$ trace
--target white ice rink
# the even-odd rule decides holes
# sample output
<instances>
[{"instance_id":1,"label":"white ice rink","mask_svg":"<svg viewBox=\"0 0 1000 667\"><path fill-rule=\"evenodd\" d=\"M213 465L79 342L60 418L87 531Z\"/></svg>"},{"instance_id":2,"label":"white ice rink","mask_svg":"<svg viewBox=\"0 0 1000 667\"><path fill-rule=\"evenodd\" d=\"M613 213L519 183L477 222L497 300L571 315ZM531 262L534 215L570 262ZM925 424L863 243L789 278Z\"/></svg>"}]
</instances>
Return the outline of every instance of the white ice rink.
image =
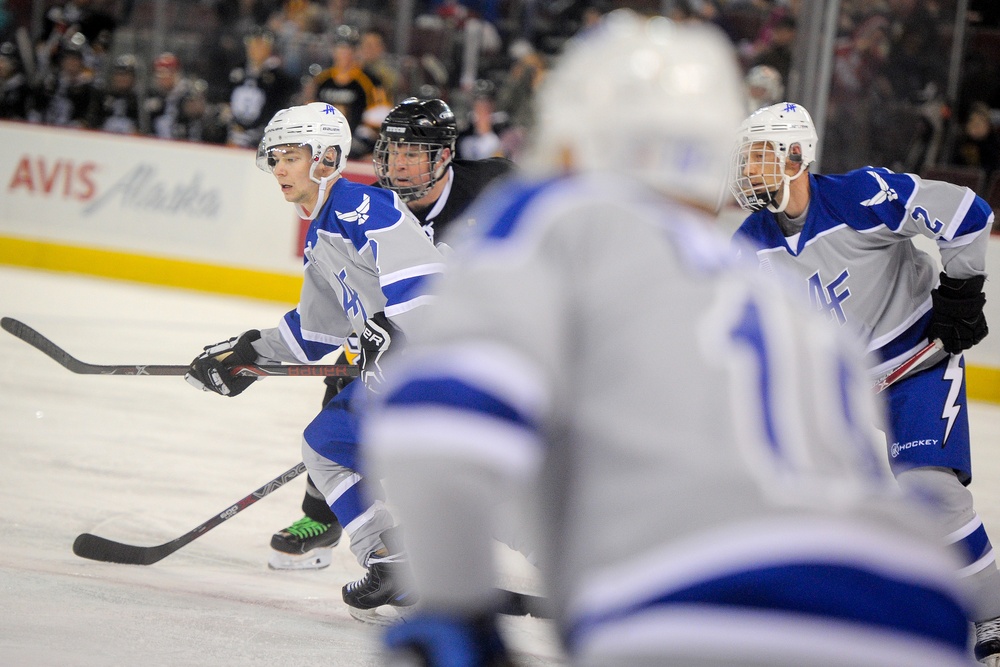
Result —
<instances>
[{"instance_id":1,"label":"white ice rink","mask_svg":"<svg viewBox=\"0 0 1000 667\"><path fill-rule=\"evenodd\" d=\"M318 378L269 378L234 400L194 390L179 377L116 377L75 375L8 333L0 331L0 666L225 666L380 665L375 628L350 619L340 599L340 585L363 574L343 542L335 551L333 566L318 572L277 572L266 569L269 535L299 517L303 480L295 480L161 562L145 567L90 562L72 555L71 546L78 533L91 532L134 545L157 545L182 535L298 462L300 431L318 409L323 389ZM248 329L275 325L285 306L120 283L69 275L0 268L0 314L22 320L83 361L104 364L185 364L206 345ZM978 510L995 537L1000 534L1000 405L974 404L971 410ZM505 620L504 631L527 665L561 664L547 622L530 618ZM531 573L511 557L507 586L530 589Z\"/></svg>"},{"instance_id":2,"label":"white ice rink","mask_svg":"<svg viewBox=\"0 0 1000 667\"><path fill-rule=\"evenodd\" d=\"M139 546L157 545L183 535L300 461L300 432L320 407L323 383L315 378L268 378L233 400L194 390L180 377L123 377L76 375L16 338L0 330L0 664L6 667L229 666L378 665L377 628L352 620L339 597L341 585L364 574L343 542L335 549L332 567L312 572L275 572L266 567L270 534L299 518L305 478L296 479L169 557L149 567L85 561L70 551L75 537L84 531ZM0 314L24 321L82 361L101 364L187 364L204 346L248 329L274 326L286 309L283 305L113 282L71 275L0 268ZM548 621L517 617L503 626L528 665L560 664ZM509 552L507 586L530 591L532 572Z\"/></svg>"}]
</instances>

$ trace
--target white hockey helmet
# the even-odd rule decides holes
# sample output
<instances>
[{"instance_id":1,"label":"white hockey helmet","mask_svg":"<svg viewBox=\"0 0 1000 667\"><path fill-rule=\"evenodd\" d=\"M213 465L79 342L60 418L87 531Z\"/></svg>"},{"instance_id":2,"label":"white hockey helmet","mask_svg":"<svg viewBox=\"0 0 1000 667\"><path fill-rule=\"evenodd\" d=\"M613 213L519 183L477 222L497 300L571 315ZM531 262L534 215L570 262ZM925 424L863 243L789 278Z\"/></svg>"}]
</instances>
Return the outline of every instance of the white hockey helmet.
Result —
<instances>
[{"instance_id":1,"label":"white hockey helmet","mask_svg":"<svg viewBox=\"0 0 1000 667\"><path fill-rule=\"evenodd\" d=\"M659 191L714 208L718 206L725 189L732 135L744 113L745 97L741 74L732 44L719 30L707 25L675 23L663 17L643 18L628 10L617 10L607 14L598 28L572 41L538 92L538 119L533 148L525 167L559 172L567 148L572 153L574 169L627 173Z\"/></svg>"},{"instance_id":2,"label":"white hockey helmet","mask_svg":"<svg viewBox=\"0 0 1000 667\"><path fill-rule=\"evenodd\" d=\"M287 108L277 112L267 125L258 148L256 163L258 168L269 173L273 170L272 148L284 145L309 146L312 162L309 174L311 180L322 185L340 173L346 165L352 142L352 134L346 117L335 106L322 102L315 102L304 105ZM315 176L315 170L331 147L336 149L336 157L332 162L324 160L324 165L334 167L336 172L322 180Z\"/></svg>"},{"instance_id":3,"label":"white hockey helmet","mask_svg":"<svg viewBox=\"0 0 1000 667\"><path fill-rule=\"evenodd\" d=\"M789 182L800 177L815 159L818 140L816 129L809 113L803 106L794 103L783 102L759 109L744 120L740 128L732 160L731 189L740 206L747 210L758 211L766 207L775 212L782 212L787 205ZM799 168L794 177L785 173L788 161L797 164ZM748 167L754 164L754 174L748 173Z\"/></svg>"}]
</instances>

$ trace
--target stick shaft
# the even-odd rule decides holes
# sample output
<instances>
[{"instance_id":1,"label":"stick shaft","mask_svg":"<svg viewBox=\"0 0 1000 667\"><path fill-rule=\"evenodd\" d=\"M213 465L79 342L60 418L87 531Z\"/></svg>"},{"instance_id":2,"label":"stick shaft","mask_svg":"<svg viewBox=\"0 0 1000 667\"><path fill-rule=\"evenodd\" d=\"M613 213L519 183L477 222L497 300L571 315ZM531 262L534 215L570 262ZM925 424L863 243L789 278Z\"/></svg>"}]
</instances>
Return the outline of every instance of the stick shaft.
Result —
<instances>
[{"instance_id":1,"label":"stick shaft","mask_svg":"<svg viewBox=\"0 0 1000 667\"><path fill-rule=\"evenodd\" d=\"M104 365L92 364L80 361L31 327L13 318L3 317L0 321L0 327L39 350L72 372L78 374L133 376L138 375L183 376L189 369L189 365L154 365L150 364L116 365ZM235 375L252 375L260 377L281 376L332 377L357 377L358 367L346 364L270 364L268 365L248 365L236 367Z\"/></svg>"},{"instance_id":2,"label":"stick shaft","mask_svg":"<svg viewBox=\"0 0 1000 667\"><path fill-rule=\"evenodd\" d=\"M942 345L938 339L930 342L875 383L873 388L876 393L880 393L901 379L914 368L942 349Z\"/></svg>"},{"instance_id":3,"label":"stick shaft","mask_svg":"<svg viewBox=\"0 0 1000 667\"><path fill-rule=\"evenodd\" d=\"M129 545L88 533L80 534L74 542L73 551L78 556L93 560L125 564L150 565L168 556L229 519L294 478L306 472L305 464L301 462L291 468L219 513L183 535L169 542L160 545L148 547Z\"/></svg>"}]
</instances>

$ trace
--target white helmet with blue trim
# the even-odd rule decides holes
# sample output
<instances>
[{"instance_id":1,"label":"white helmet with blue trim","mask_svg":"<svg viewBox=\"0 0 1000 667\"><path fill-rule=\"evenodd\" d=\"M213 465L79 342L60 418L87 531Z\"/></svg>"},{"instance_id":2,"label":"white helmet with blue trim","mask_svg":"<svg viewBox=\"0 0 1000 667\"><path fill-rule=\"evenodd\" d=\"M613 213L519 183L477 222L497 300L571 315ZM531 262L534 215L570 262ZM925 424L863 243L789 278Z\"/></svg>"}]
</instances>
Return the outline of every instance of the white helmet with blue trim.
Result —
<instances>
[{"instance_id":1,"label":"white helmet with blue trim","mask_svg":"<svg viewBox=\"0 0 1000 667\"><path fill-rule=\"evenodd\" d=\"M803 175L811 163L815 161L818 142L818 135L810 115L804 107L794 103L782 102L757 110L744 120L740 128L731 166L731 191L742 208L753 211L759 211L766 207L775 212L782 212L788 204L789 183ZM785 170L788 163L799 165L796 174L790 177Z\"/></svg>"},{"instance_id":2,"label":"white helmet with blue trim","mask_svg":"<svg viewBox=\"0 0 1000 667\"><path fill-rule=\"evenodd\" d=\"M257 151L256 164L261 170L272 173L275 163L272 151L281 146L304 146L310 149L311 160L309 178L320 186L316 205L311 212L296 204L300 216L308 220L314 219L319 212L329 186L337 178L346 165L352 142L352 134L346 117L335 106L322 102L316 102L288 108L277 112L267 125ZM320 164L334 170L324 177L317 177L316 171Z\"/></svg>"}]
</instances>

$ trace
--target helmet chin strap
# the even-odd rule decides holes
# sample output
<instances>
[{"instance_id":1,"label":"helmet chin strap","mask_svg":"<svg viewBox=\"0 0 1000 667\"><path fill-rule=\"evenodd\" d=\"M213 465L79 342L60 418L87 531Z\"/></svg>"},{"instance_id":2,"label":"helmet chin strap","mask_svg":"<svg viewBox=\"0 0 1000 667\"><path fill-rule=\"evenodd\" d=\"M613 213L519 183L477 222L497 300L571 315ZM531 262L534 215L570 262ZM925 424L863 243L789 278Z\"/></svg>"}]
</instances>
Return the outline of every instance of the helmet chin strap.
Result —
<instances>
[{"instance_id":1,"label":"helmet chin strap","mask_svg":"<svg viewBox=\"0 0 1000 667\"><path fill-rule=\"evenodd\" d=\"M311 212L307 212L306 209L299 204L295 204L296 210L301 219L310 221L315 219L322 207L322 205L325 201L327 191L331 183L339 177L341 170L337 170L332 174L326 177L318 178L315 175L315 171L322 161L317 161L310 167L309 179L319 185L316 202Z\"/></svg>"},{"instance_id":2,"label":"helmet chin strap","mask_svg":"<svg viewBox=\"0 0 1000 667\"><path fill-rule=\"evenodd\" d=\"M775 203L777 199L776 193L769 193L771 200L767 207L772 213L780 213L785 211L789 202L790 182L799 178L805 171L804 165L800 164L798 172L793 176L789 177L786 173L782 175L782 181L780 203Z\"/></svg>"}]
</instances>

